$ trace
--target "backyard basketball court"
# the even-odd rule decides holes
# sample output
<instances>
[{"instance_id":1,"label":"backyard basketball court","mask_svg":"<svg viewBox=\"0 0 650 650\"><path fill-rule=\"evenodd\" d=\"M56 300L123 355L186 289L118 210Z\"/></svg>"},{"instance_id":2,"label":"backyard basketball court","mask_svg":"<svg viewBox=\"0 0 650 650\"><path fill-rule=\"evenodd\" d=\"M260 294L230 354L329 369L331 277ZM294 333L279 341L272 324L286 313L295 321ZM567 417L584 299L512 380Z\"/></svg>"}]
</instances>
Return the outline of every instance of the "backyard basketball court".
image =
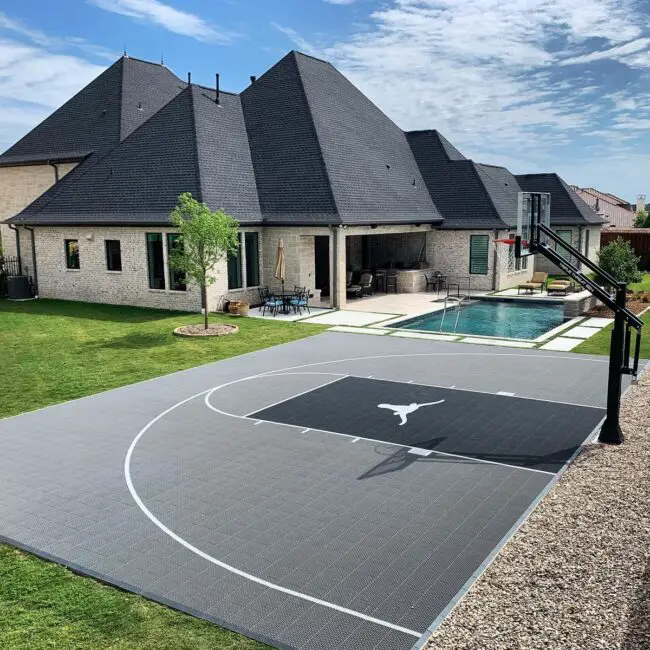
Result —
<instances>
[{"instance_id":1,"label":"backyard basketball court","mask_svg":"<svg viewBox=\"0 0 650 650\"><path fill-rule=\"evenodd\" d=\"M0 538L94 576L216 622L280 648L407 649L423 643L556 480L604 417L607 358L328 332L311 338L0 421Z\"/></svg>"}]
</instances>

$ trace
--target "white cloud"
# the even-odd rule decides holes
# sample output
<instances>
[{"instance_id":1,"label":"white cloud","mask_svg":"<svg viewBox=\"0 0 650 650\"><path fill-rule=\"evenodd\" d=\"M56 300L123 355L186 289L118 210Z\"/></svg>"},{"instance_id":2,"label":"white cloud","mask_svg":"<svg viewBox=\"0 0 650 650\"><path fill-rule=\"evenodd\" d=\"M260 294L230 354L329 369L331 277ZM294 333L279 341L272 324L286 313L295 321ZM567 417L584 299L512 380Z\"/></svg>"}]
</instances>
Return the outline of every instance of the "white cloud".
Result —
<instances>
[{"instance_id":1,"label":"white cloud","mask_svg":"<svg viewBox=\"0 0 650 650\"><path fill-rule=\"evenodd\" d=\"M9 39L0 39L0 152L16 141L104 70L104 66L96 65L78 57L51 52L40 46L22 43Z\"/></svg>"},{"instance_id":2,"label":"white cloud","mask_svg":"<svg viewBox=\"0 0 650 650\"><path fill-rule=\"evenodd\" d=\"M596 51L581 55L572 57L559 61L559 65L585 64L595 61L608 59L613 60L621 60L626 61L628 55L634 54L647 49L650 45L650 38L641 38L601 51Z\"/></svg>"},{"instance_id":3,"label":"white cloud","mask_svg":"<svg viewBox=\"0 0 650 650\"><path fill-rule=\"evenodd\" d=\"M603 80L583 65L580 76L557 64L563 59L585 55L588 47L617 54L624 65L633 66L628 57L645 55L642 49L649 43L639 26L644 24L632 0L393 0L371 14L367 23L348 39L314 45L309 52L331 61L404 129L438 128L469 156L489 162L512 162L513 172L556 167L557 160L569 151L567 145L579 141L582 134L601 128L611 131L614 123L602 126L612 102L604 98ZM283 33L308 45L309 41L284 26Z\"/></svg>"},{"instance_id":4,"label":"white cloud","mask_svg":"<svg viewBox=\"0 0 650 650\"><path fill-rule=\"evenodd\" d=\"M56 37L50 36L39 30L34 29L24 25L21 21L11 18L2 12L0 12L0 31L9 31L15 34L26 38L33 43L50 49L63 50L74 48L92 55L93 56L113 61L119 58L119 54L104 47L92 43L83 38L77 37Z\"/></svg>"},{"instance_id":5,"label":"white cloud","mask_svg":"<svg viewBox=\"0 0 650 650\"><path fill-rule=\"evenodd\" d=\"M179 10L158 0L87 0L92 4L104 10L139 19L150 21L172 32L207 42L228 42L236 35L220 31L197 15Z\"/></svg>"}]
</instances>

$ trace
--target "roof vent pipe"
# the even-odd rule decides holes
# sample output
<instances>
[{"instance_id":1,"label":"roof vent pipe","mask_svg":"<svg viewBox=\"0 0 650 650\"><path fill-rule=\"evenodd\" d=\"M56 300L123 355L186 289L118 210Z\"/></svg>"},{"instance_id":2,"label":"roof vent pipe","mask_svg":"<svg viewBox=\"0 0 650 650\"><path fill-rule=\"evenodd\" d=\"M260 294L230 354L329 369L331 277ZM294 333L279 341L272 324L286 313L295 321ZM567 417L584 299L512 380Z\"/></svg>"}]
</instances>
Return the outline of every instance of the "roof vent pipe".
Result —
<instances>
[{"instance_id":1,"label":"roof vent pipe","mask_svg":"<svg viewBox=\"0 0 650 650\"><path fill-rule=\"evenodd\" d=\"M256 81L256 77L255 75L251 75L250 78L251 84L255 82Z\"/></svg>"},{"instance_id":2,"label":"roof vent pipe","mask_svg":"<svg viewBox=\"0 0 650 650\"><path fill-rule=\"evenodd\" d=\"M188 72L188 85L191 85L191 72Z\"/></svg>"},{"instance_id":3,"label":"roof vent pipe","mask_svg":"<svg viewBox=\"0 0 650 650\"><path fill-rule=\"evenodd\" d=\"M220 81L220 77L219 73L216 73L215 78L216 82L215 86L216 88L216 92L215 103L220 106L220 87L219 83Z\"/></svg>"}]
</instances>

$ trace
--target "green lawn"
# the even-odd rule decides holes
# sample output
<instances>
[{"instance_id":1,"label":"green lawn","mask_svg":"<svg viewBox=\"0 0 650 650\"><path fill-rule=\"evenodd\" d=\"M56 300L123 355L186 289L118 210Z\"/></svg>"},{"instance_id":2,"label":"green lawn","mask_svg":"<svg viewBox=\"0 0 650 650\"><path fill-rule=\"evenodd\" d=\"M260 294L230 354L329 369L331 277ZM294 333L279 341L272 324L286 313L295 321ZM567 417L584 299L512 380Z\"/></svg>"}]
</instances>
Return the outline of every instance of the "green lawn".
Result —
<instances>
[{"instance_id":1,"label":"green lawn","mask_svg":"<svg viewBox=\"0 0 650 650\"><path fill-rule=\"evenodd\" d=\"M644 273L640 282L631 284L629 285L629 289L635 292L650 292L650 273Z\"/></svg>"},{"instance_id":2,"label":"green lawn","mask_svg":"<svg viewBox=\"0 0 650 650\"><path fill-rule=\"evenodd\" d=\"M132 308L47 300L19 303L0 301L0 418L33 409L319 333L325 328L313 325L252 319L235 319L226 315L213 315L213 322L236 322L240 328L239 334L220 338L188 339L175 337L171 333L175 327L200 321L200 315ZM76 575L64 568L0 544L0 649L5 650L77 649L144 650L261 650L266 646L206 622L175 611L142 598Z\"/></svg>"},{"instance_id":3,"label":"green lawn","mask_svg":"<svg viewBox=\"0 0 650 650\"><path fill-rule=\"evenodd\" d=\"M323 326L249 318L243 319L223 314L211 315L211 322L236 323L241 328L238 334L224 337L187 339L174 336L171 331L180 325L201 322L201 315L116 306L60 301L9 302L0 300L0 385L3 389L0 404L0 418L169 373L305 337L323 331Z\"/></svg>"},{"instance_id":4,"label":"green lawn","mask_svg":"<svg viewBox=\"0 0 650 650\"><path fill-rule=\"evenodd\" d=\"M609 355L611 334L612 325L610 325L575 348L573 352L589 354ZM640 355L642 359L650 359L650 342L648 334L650 331L650 311L641 317L645 324L642 333L641 351ZM634 345L634 338L631 344Z\"/></svg>"}]
</instances>

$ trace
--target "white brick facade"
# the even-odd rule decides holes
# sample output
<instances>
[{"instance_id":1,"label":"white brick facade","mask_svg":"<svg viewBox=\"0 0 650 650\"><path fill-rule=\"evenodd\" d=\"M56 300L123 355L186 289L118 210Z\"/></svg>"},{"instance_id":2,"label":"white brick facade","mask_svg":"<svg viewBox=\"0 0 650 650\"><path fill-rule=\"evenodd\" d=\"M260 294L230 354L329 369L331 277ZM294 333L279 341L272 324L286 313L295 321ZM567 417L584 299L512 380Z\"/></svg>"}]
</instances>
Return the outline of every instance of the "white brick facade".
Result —
<instances>
[{"instance_id":1,"label":"white brick facade","mask_svg":"<svg viewBox=\"0 0 650 650\"><path fill-rule=\"evenodd\" d=\"M564 231L571 231L571 245L587 255L590 260L597 264L597 253L600 248L600 238L601 226L555 226L553 229L556 233ZM537 255L535 265L536 270L545 271L552 274L563 274L563 271L554 264L542 256Z\"/></svg>"}]
</instances>

